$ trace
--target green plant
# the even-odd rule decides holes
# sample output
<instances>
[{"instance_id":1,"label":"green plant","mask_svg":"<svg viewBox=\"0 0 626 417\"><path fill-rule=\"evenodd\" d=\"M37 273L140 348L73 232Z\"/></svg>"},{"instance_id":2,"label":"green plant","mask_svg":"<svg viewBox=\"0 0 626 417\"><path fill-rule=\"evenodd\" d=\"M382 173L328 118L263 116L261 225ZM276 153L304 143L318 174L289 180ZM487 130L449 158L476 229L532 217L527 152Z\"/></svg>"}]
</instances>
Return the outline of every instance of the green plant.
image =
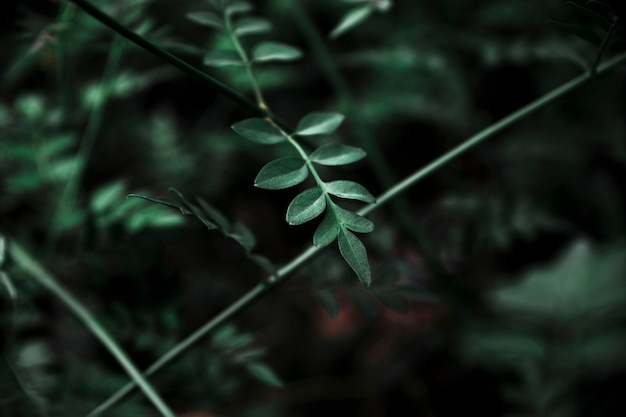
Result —
<instances>
[{"instance_id":1,"label":"green plant","mask_svg":"<svg viewBox=\"0 0 626 417\"><path fill-rule=\"evenodd\" d=\"M0 274L6 299L14 302L16 293L38 294L25 277L30 276L60 299L113 354L133 380L88 414L92 417L106 412L139 386L162 415L175 415L148 379L179 357L190 358L184 371L193 374L195 359L190 349L215 330L209 349L221 350L197 378L210 384L226 380L223 396L233 395L246 379L229 379L240 364L253 377L275 387L283 384L253 345L252 337L229 326L233 317L282 284L324 248L337 240L340 254L360 281L346 280L341 265L329 256L313 278L312 290L329 316L339 316L341 295L346 294L363 314L374 317L380 302L397 311L406 311L412 301L469 305L471 297L451 278L451 274L418 225L407 201L396 205L377 222L411 238L410 262L399 258L398 247L378 241L367 249L355 233L374 233L374 222L364 217L395 200L429 175L441 172L442 167L554 102L611 72L626 61L623 53L605 59L610 47L620 41L617 13L597 1L569 4L603 31L601 36L585 27L555 23L559 27L593 42L598 49L590 69L453 146L442 146L434 160L395 183L376 135L382 131L392 147L408 154L413 145L395 144L380 124L391 126L398 113L392 110L371 111L358 94L350 92L340 72L357 62L388 66L402 75L417 62L430 81L443 66L442 55L429 50L419 60L413 55L386 55L376 51L360 56L342 55L338 65L302 6L293 5L295 17L323 73L335 90L339 103L311 99L311 113L307 97L292 97L306 102L283 119L277 115L281 102L268 102L273 86L290 83L286 66L270 64L309 59L303 48L277 42L255 40L275 26L268 20L248 15L253 5L242 0L216 0L183 11L189 21L218 31L208 38L209 50L170 39L161 31L150 32L153 23L135 21L147 13L148 1L129 2L128 21L116 20L84 0L66 2L57 20L67 25L78 13L74 4L104 24L72 44L68 41L70 30L59 32L60 46L59 97L55 99L22 93L12 106L3 103L0 109L0 126L9 128L0 148L3 174L7 174L7 194L2 196L3 213L23 212L33 223L24 233L7 223L9 268ZM144 245L154 252L159 242L145 243L157 229L169 247L176 245L164 233L174 233L186 225L167 208L195 217L209 230L221 231L218 246L234 242L237 251L223 250L244 268L250 263L262 269L266 277L181 341L180 324L165 325L175 313L136 319L148 327L167 326L166 336L144 329L139 344L128 338L116 343L101 323L112 329L132 319L133 305L116 307L119 317L107 323L88 310L103 309L96 303L86 306L60 284L74 254L87 254L89 272L106 270L109 262L97 258L106 251L117 252L116 242ZM254 149L255 187L273 191L299 187L299 193L286 205L286 223L310 228L310 222L324 215L313 231L313 245L280 267L274 265L271 252L265 252L245 221L232 221L213 205L214 197L226 192L219 184L230 180L224 161L226 174L197 179L186 168L225 157L230 161L245 161L239 150ZM473 235L463 228L448 230L452 246L467 242L478 252L486 247L505 251L520 239L531 239L546 232L573 233L573 222L555 214L553 208L538 202L533 193L509 201L472 188L468 194L455 189L435 205L478 231ZM182 70L227 99L231 108L218 98L205 114L216 114L211 123L177 136L168 131L178 124L175 115L130 127L120 118L106 125L106 111L114 101L137 120L147 120L143 112L123 100L174 76L170 66ZM107 51L105 71L80 78L80 101L72 97L64 48L71 44L84 54L105 25L116 33L114 41L98 46ZM106 151L106 141L97 138L113 140L127 152L119 153L120 164L134 172L159 171L157 180L110 178L97 169L87 177L97 145ZM538 416L552 412L535 392L545 387L536 370L546 365L530 355L521 373L528 383L522 396ZM375 11L387 11L391 2L358 2L330 34L333 39L362 23ZM193 181L215 184L200 191L208 198L189 199L174 189L176 199L130 190L161 189L164 181L174 182L181 189L195 189ZM435 115L423 110L426 100L406 100L383 96L382 101L441 123L458 119L454 113ZM168 68L123 70L122 58L139 56L146 50L168 63ZM437 298L410 279L421 261L446 295ZM39 261L19 244L30 232L43 236L48 243ZM377 198L362 185L370 182L354 162L370 162L384 191ZM142 374L120 346L150 352L142 366L157 358ZM44 401L23 387L17 386L45 416L52 394L44 390ZM149 152L126 138L140 137L148 129L155 137ZM156 282L164 270L146 272L138 267L139 285L145 286L145 276L152 275ZM23 61L8 70L5 80L14 80L27 64ZM468 331L469 349L481 346L474 337L483 335L481 328ZM214 77L192 65L198 51ZM211 144L180 142L209 132ZM355 133L359 143L338 140L345 129ZM223 128L227 126L249 142L236 142ZM189 58L181 59L164 48L174 46ZM483 358L485 350L503 351L497 341L477 354ZM525 338L514 333L512 345L526 346ZM429 100L430 82L416 85ZM73 117L85 125L84 133L77 136ZM350 200L339 206L337 197L368 204L360 209ZM4 240L0 240L0 267L4 267ZM548 272L547 277L562 280L561 270ZM532 349L545 342L539 337L529 343ZM158 204L149 207L127 194ZM54 274L40 266L45 263L55 264ZM460 71L449 70L442 78L459 76ZM550 380L545 383L546 391L557 390ZM498 329L494 338L503 337L508 340L504 330ZM509 298L501 304L508 308L516 304ZM124 269L133 270L133 262L122 263ZM94 405L81 404L80 414ZM237 111L254 117L241 120ZM536 292L521 298L536 300ZM108 375L105 370L95 370L94 375ZM607 286L617 288L621 283L612 281ZM190 377L180 369L175 376ZM370 267L372 247L375 267ZM136 403L139 413L149 413ZM255 100L244 96L250 90ZM298 120L292 128L287 120ZM125 293L133 286L125 282ZM470 180L463 174L459 183Z\"/></svg>"}]
</instances>

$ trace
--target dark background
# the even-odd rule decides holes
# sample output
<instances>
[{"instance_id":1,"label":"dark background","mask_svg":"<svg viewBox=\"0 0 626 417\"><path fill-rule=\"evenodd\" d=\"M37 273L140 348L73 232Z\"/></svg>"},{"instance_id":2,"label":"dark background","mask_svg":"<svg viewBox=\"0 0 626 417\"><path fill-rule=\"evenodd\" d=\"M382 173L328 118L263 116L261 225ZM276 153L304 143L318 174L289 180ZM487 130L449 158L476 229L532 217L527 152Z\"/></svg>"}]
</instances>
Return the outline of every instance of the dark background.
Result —
<instances>
[{"instance_id":1,"label":"dark background","mask_svg":"<svg viewBox=\"0 0 626 417\"><path fill-rule=\"evenodd\" d=\"M446 165L370 216L377 229L364 237L374 276L373 291L366 294L333 246L231 322L236 336L210 336L153 379L158 390L180 416L454 416L468 412L485 416L622 416L626 411L624 398L623 263L626 88L623 69L601 76ZM294 153L289 147L265 147L246 142L228 127L249 116L234 103L128 42L114 39L112 32L77 8L63 15L59 1L3 2L0 25L0 233L19 242L92 311L143 369L266 276L235 242L190 217L126 195L139 192L175 198L167 189L173 186L189 198L203 197L233 222L243 222L256 236L255 252L282 266L309 246L318 221L295 227L284 222L285 209L298 190L267 191L252 187L257 171L270 160ZM598 48L545 23L549 19L591 26L562 1L397 1L388 13L378 13L334 41L326 36L352 5L332 0L299 2L317 29L330 60L316 52L292 1L257 1L254 14L272 21L273 32L243 39L247 48L262 39L294 44L305 53L302 60L259 67L258 73L269 106L292 126L310 111L340 111L347 116L338 133L327 139L365 148L369 157L353 165L322 171L325 178L356 179L376 195L485 127L581 73L594 61ZM9 259L2 267L18 296L12 300L6 283L2 286L3 368L0 378L0 416L83 416L128 380L120 367L65 307ZM205 1L106 1L93 3L119 21L200 68L204 52L229 45L211 30L186 20L186 12L210 9ZM140 394L111 410L108 415L149 416L157 414ZM245 353L257 349L257 361L270 367L283 382L283 389L248 371ZM242 71L203 67L213 76L252 97ZM75 163L86 166L69 205L59 208ZM330 318L318 300L321 289L330 289L341 307L338 317ZM406 303L404 313L392 310L379 295L393 292ZM621 16L624 2L614 1L615 12ZM91 136L94 148L83 150Z\"/></svg>"}]
</instances>

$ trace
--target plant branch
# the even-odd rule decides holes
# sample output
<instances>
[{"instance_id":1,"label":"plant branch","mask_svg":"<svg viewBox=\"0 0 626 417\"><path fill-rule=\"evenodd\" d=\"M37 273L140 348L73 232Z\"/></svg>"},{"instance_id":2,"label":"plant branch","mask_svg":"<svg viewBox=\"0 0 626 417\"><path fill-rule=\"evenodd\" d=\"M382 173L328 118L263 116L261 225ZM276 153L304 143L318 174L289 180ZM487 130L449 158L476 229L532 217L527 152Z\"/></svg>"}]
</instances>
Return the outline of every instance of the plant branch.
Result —
<instances>
[{"instance_id":1,"label":"plant branch","mask_svg":"<svg viewBox=\"0 0 626 417\"><path fill-rule=\"evenodd\" d=\"M460 155L541 109L558 99L563 97L584 85L594 77L589 72L574 79L560 86L529 104L471 137L449 152L443 155L400 182L377 198L377 203L366 206L357 213L364 215L380 207L424 178ZM278 270L276 275L268 278L267 284L259 284L232 304L221 313L173 348L148 368L145 375L149 376L155 373L203 338L212 330L231 319L234 315L250 305L271 289L285 280L294 271L320 253L323 248L312 246L303 251L300 255ZM135 389L135 382L131 381L86 417L96 417L114 405ZM597 74L605 74L626 62L626 52L611 59L599 66Z\"/></svg>"},{"instance_id":2,"label":"plant branch","mask_svg":"<svg viewBox=\"0 0 626 417\"><path fill-rule=\"evenodd\" d=\"M57 279L47 271L29 254L13 241L9 241L8 252L19 267L29 274L41 285L46 288L56 296L71 310L111 353L132 379L134 384L138 386L164 417L175 417L174 413L165 403L153 387L145 378L132 362L128 356L89 311L59 283Z\"/></svg>"},{"instance_id":3,"label":"plant branch","mask_svg":"<svg viewBox=\"0 0 626 417\"><path fill-rule=\"evenodd\" d=\"M268 112L254 103L225 84L207 74L141 36L118 23L109 16L93 5L85 0L66 0L73 3L118 34L173 66L179 69L233 101L244 110L252 114L262 117L270 116ZM277 122L283 126L287 126L281 121Z\"/></svg>"}]
</instances>

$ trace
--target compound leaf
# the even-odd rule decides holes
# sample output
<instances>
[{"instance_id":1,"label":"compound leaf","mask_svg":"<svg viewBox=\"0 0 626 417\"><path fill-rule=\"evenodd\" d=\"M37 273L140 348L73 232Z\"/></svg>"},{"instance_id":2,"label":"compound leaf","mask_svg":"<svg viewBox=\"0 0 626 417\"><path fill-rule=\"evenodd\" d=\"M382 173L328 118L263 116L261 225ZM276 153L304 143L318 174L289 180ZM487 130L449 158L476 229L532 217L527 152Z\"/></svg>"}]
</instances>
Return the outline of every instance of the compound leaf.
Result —
<instances>
[{"instance_id":1,"label":"compound leaf","mask_svg":"<svg viewBox=\"0 0 626 417\"><path fill-rule=\"evenodd\" d=\"M234 51L224 51L218 50L208 52L204 57L203 61L204 65L215 67L236 66L243 66L244 64L238 54Z\"/></svg>"},{"instance_id":2,"label":"compound leaf","mask_svg":"<svg viewBox=\"0 0 626 417\"><path fill-rule=\"evenodd\" d=\"M332 31L329 35L331 39L335 39L344 33L352 29L357 26L368 18L373 12L374 8L370 6L364 6L360 7L357 7L350 10L345 14L338 24Z\"/></svg>"},{"instance_id":3,"label":"compound leaf","mask_svg":"<svg viewBox=\"0 0 626 417\"><path fill-rule=\"evenodd\" d=\"M366 156L366 153L363 149L351 146L340 144L326 144L318 148L309 155L310 160L319 164L329 166L346 165L360 160Z\"/></svg>"},{"instance_id":4,"label":"compound leaf","mask_svg":"<svg viewBox=\"0 0 626 417\"><path fill-rule=\"evenodd\" d=\"M239 21L236 23L234 31L235 35L240 37L243 36L268 32L273 28L270 22L264 19L258 18L247 18Z\"/></svg>"},{"instance_id":5,"label":"compound leaf","mask_svg":"<svg viewBox=\"0 0 626 417\"><path fill-rule=\"evenodd\" d=\"M304 160L294 157L285 157L270 162L261 169L255 180L255 186L266 189L274 190L288 188L303 182L308 177L308 170Z\"/></svg>"},{"instance_id":6,"label":"compound leaf","mask_svg":"<svg viewBox=\"0 0 626 417\"><path fill-rule=\"evenodd\" d=\"M344 115L333 112L313 112L304 116L299 122L296 131L293 135L307 136L312 135L331 134L337 129L344 119Z\"/></svg>"},{"instance_id":7,"label":"compound leaf","mask_svg":"<svg viewBox=\"0 0 626 417\"><path fill-rule=\"evenodd\" d=\"M200 25L212 27L219 30L226 30L222 19L217 15L213 13L209 12L201 11L196 12L190 12L185 15L190 20Z\"/></svg>"},{"instance_id":8,"label":"compound leaf","mask_svg":"<svg viewBox=\"0 0 626 417\"><path fill-rule=\"evenodd\" d=\"M257 62L280 61L287 61L299 59L302 55L300 50L292 46L286 44L275 42L262 42L254 47L252 54L253 61Z\"/></svg>"},{"instance_id":9,"label":"compound leaf","mask_svg":"<svg viewBox=\"0 0 626 417\"><path fill-rule=\"evenodd\" d=\"M309 221L320 215L326 209L326 198L319 187L315 187L306 190L296 196L288 207L286 217L287 222L292 225L298 225Z\"/></svg>"},{"instance_id":10,"label":"compound leaf","mask_svg":"<svg viewBox=\"0 0 626 417\"><path fill-rule=\"evenodd\" d=\"M366 248L363 244L354 234L347 230L342 228L338 236L338 243L341 255L356 274L363 286L367 288L371 285L371 272L368 260Z\"/></svg>"},{"instance_id":11,"label":"compound leaf","mask_svg":"<svg viewBox=\"0 0 626 417\"><path fill-rule=\"evenodd\" d=\"M261 144L274 144L283 142L287 139L281 134L282 133L266 120L262 118L250 118L236 123L232 125L232 129L241 136L253 142Z\"/></svg>"},{"instance_id":12,"label":"compound leaf","mask_svg":"<svg viewBox=\"0 0 626 417\"><path fill-rule=\"evenodd\" d=\"M333 210L329 210L324 218L317 228L314 234L313 238L313 242L315 246L319 247L323 247L328 245L336 239L338 234L340 230L340 226L332 211ZM334 209L338 208L336 205Z\"/></svg>"},{"instance_id":13,"label":"compound leaf","mask_svg":"<svg viewBox=\"0 0 626 417\"><path fill-rule=\"evenodd\" d=\"M210 221L202 211L195 205L191 203L185 198L183 194L174 188L170 188L169 191L175 193L191 211L195 216L197 218L206 226L208 230L213 230L217 229L217 225Z\"/></svg>"},{"instance_id":14,"label":"compound leaf","mask_svg":"<svg viewBox=\"0 0 626 417\"><path fill-rule=\"evenodd\" d=\"M338 180L325 183L325 185L327 192L338 197L357 200L369 203L375 203L376 201L375 197L363 186L353 181L345 180Z\"/></svg>"}]
</instances>

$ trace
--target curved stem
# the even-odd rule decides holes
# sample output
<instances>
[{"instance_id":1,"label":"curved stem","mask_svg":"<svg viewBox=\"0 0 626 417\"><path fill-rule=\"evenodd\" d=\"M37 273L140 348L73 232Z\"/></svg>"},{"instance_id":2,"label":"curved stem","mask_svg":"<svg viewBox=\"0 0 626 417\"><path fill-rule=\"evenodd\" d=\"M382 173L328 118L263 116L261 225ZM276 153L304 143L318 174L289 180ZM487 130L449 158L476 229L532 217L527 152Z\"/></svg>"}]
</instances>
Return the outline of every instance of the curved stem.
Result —
<instances>
[{"instance_id":1,"label":"curved stem","mask_svg":"<svg viewBox=\"0 0 626 417\"><path fill-rule=\"evenodd\" d=\"M83 323L100 341L109 351L126 371L133 381L144 393L164 417L175 417L174 413L165 403L156 391L136 367L127 355L89 311L59 283L57 279L48 272L33 258L15 242L11 241L8 246L8 252L19 267L33 277L38 283L46 288L61 300Z\"/></svg>"}]
</instances>

